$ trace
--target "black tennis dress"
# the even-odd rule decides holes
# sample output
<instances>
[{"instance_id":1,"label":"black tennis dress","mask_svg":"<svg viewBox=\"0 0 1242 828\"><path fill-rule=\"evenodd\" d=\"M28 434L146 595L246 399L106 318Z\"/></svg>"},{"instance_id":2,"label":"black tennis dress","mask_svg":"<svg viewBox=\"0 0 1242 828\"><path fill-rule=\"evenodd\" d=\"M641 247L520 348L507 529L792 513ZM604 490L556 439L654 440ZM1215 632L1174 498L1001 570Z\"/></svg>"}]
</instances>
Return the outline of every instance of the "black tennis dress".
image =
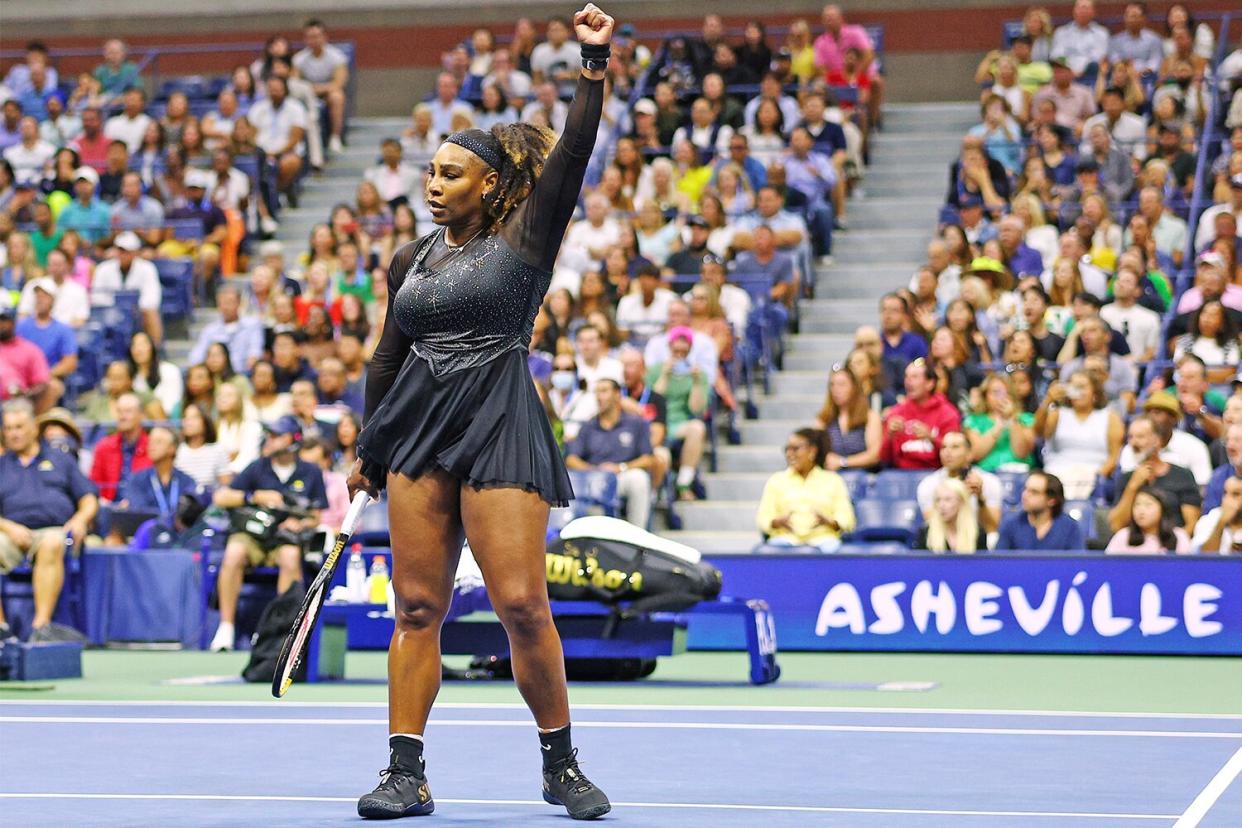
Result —
<instances>
[{"instance_id":1,"label":"black tennis dress","mask_svg":"<svg viewBox=\"0 0 1242 828\"><path fill-rule=\"evenodd\" d=\"M603 82L580 79L563 134L548 158L533 191L494 234L483 234L456 248L447 245L443 229L398 249L388 269L389 306L382 336L367 373L365 425L357 446L364 476L381 489L390 471L414 478L438 466L473 487L515 487L535 492L551 505L565 505L574 497L557 443L529 373L527 357L534 319L545 295L564 233L576 206L586 168L593 149L603 103Z\"/></svg>"}]
</instances>

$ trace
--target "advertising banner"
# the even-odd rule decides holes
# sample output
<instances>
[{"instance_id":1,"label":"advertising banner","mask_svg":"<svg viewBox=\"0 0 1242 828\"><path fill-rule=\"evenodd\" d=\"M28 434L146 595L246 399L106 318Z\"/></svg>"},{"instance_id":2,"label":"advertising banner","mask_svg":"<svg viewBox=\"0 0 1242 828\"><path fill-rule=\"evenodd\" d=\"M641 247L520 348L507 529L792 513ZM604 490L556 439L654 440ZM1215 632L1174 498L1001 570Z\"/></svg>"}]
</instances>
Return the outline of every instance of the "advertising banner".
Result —
<instances>
[{"instance_id":1,"label":"advertising banner","mask_svg":"<svg viewBox=\"0 0 1242 828\"><path fill-rule=\"evenodd\" d=\"M1016 554L947 556L920 555L718 556L709 560L723 572L724 595L767 600L774 617L778 645L780 650L1200 654L1242 655L1242 560L1219 557L1161 556L1041 556ZM745 644L738 629L713 619L694 619L687 644L693 649L739 649Z\"/></svg>"}]
</instances>

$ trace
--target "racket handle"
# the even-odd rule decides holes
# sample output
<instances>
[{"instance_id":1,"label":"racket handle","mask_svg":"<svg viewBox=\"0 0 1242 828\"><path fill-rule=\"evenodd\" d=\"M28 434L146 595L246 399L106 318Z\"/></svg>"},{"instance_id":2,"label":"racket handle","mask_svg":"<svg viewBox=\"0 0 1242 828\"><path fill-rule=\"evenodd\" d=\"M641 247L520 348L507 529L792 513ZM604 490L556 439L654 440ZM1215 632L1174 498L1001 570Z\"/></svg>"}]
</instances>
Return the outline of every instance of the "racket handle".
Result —
<instances>
[{"instance_id":1,"label":"racket handle","mask_svg":"<svg viewBox=\"0 0 1242 828\"><path fill-rule=\"evenodd\" d=\"M348 535L352 535L356 524L363 511L371 503L371 497L364 491L358 491L354 496L343 520L340 530L340 534Z\"/></svg>"}]
</instances>

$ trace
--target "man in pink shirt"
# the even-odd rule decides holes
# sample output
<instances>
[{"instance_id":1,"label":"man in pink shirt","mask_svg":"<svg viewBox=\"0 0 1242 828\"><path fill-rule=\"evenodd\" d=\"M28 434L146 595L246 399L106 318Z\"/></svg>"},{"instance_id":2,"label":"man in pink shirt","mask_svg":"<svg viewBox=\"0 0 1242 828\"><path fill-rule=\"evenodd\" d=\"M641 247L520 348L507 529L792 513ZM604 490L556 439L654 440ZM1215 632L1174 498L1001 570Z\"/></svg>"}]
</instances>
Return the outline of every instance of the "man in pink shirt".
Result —
<instances>
[{"instance_id":1,"label":"man in pink shirt","mask_svg":"<svg viewBox=\"0 0 1242 828\"><path fill-rule=\"evenodd\" d=\"M1195 284L1183 294L1178 303L1176 311L1179 315L1197 311L1207 300L1219 300L1225 307L1242 312L1242 287L1229 282L1226 277L1227 263L1219 253L1209 250L1198 257Z\"/></svg>"},{"instance_id":2,"label":"man in pink shirt","mask_svg":"<svg viewBox=\"0 0 1242 828\"><path fill-rule=\"evenodd\" d=\"M39 413L51 407L63 392L63 386L52 382L48 365L42 350L35 344L16 335L16 309L12 302L9 292L0 290L0 401L23 397L29 398Z\"/></svg>"},{"instance_id":3,"label":"man in pink shirt","mask_svg":"<svg viewBox=\"0 0 1242 828\"><path fill-rule=\"evenodd\" d=\"M82 116L83 129L81 134L72 141L72 148L79 153L80 164L94 168L98 172L103 172L106 167L106 158L108 146L112 141L103 134L103 120L101 110L92 107L84 110Z\"/></svg>"},{"instance_id":4,"label":"man in pink shirt","mask_svg":"<svg viewBox=\"0 0 1242 828\"><path fill-rule=\"evenodd\" d=\"M813 43L815 63L825 77L831 73L841 74L844 69L845 52L851 48L857 49L861 55L859 71L871 78L871 93L869 105L870 123L876 123L884 90L884 82L875 63L874 45L863 27L859 25L846 24L841 8L836 3L824 6L822 17L825 30Z\"/></svg>"}]
</instances>

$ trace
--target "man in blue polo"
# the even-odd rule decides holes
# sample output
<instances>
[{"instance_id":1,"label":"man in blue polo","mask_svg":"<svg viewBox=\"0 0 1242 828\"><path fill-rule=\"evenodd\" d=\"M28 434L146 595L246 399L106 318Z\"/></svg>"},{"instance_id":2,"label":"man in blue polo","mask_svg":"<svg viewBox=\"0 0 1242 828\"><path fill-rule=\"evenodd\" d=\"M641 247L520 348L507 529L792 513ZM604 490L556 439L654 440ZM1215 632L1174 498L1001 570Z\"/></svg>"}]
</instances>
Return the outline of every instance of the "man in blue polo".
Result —
<instances>
[{"instance_id":1,"label":"man in blue polo","mask_svg":"<svg viewBox=\"0 0 1242 828\"><path fill-rule=\"evenodd\" d=\"M286 516L274 534L257 535L244 530L229 535L217 582L220 623L210 646L210 650L231 650L234 645L236 608L246 568L263 565L279 567L277 589L280 594L302 579L302 548L295 538L318 525L318 512L328 504L321 468L299 459L298 452L303 430L292 415L286 415L265 427L268 433L261 456L234 477L229 486L217 490L212 500L216 506L228 509L253 507L278 513L296 509L301 516Z\"/></svg>"},{"instance_id":2,"label":"man in blue polo","mask_svg":"<svg viewBox=\"0 0 1242 828\"><path fill-rule=\"evenodd\" d=\"M650 426L643 417L626 413L621 408L620 377L606 376L596 380L593 389L600 413L582 425L575 439L566 448L566 467L576 471L601 471L613 473L617 478L618 495L626 499L626 519L641 528L646 529L650 510L652 485L651 473L655 460L650 441Z\"/></svg>"},{"instance_id":3,"label":"man in blue polo","mask_svg":"<svg viewBox=\"0 0 1242 828\"><path fill-rule=\"evenodd\" d=\"M1028 476L1022 492L1022 512L1010 516L1002 521L995 550L1030 551L1081 551L1085 549L1085 540L1081 526L1073 519L1063 513L1064 493L1060 480L1051 474L1037 471Z\"/></svg>"},{"instance_id":4,"label":"man in blue polo","mask_svg":"<svg viewBox=\"0 0 1242 828\"><path fill-rule=\"evenodd\" d=\"M96 189L99 183L99 173L90 166L80 166L74 174L74 191L76 199L64 207L57 218L57 227L65 231L74 230L90 245L95 245L111 235L111 216L108 205L96 198Z\"/></svg>"},{"instance_id":5,"label":"man in blue polo","mask_svg":"<svg viewBox=\"0 0 1242 828\"><path fill-rule=\"evenodd\" d=\"M169 529L174 528L179 502L183 494L196 495L197 485L193 478L173 466L179 441L175 431L162 425L150 428L147 437L147 455L152 465L136 473L119 485L116 505L122 510L158 515L158 524ZM109 543L123 543L127 539L114 527Z\"/></svg>"},{"instance_id":6,"label":"man in blue polo","mask_svg":"<svg viewBox=\"0 0 1242 828\"><path fill-rule=\"evenodd\" d=\"M10 400L3 408L3 433L6 451L0 458L0 573L7 573L27 559L33 562L34 612L30 640L34 642L81 638L74 631L51 622L64 580L65 537L70 533L77 543L84 539L98 506L95 488L80 471L72 455L57 450L47 449L39 442L34 410L26 399ZM0 639L7 638L10 632L0 605Z\"/></svg>"}]
</instances>

